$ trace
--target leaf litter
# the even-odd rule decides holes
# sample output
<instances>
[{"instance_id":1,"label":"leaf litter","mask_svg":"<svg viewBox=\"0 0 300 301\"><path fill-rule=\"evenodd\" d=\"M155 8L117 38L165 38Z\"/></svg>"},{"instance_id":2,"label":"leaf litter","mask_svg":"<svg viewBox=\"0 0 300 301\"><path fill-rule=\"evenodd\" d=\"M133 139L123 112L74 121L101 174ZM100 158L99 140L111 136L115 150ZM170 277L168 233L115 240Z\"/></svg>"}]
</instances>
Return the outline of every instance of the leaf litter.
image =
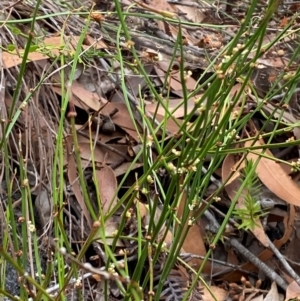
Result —
<instances>
[{"instance_id":1,"label":"leaf litter","mask_svg":"<svg viewBox=\"0 0 300 301\"><path fill-rule=\"evenodd\" d=\"M82 51L90 55L78 70L72 82L70 102L75 106L79 154L91 204L95 211L109 217L105 222L105 243L100 235L93 247L99 262L97 268L105 268L106 256L103 252L103 244L114 246L116 254L124 256L124 248L132 258L126 264L134 266L139 249L135 238L144 237L151 218L151 205L141 197L126 208L118 205L119 196L117 190L122 174L130 175L122 187L124 191L136 183L136 176L142 172L143 162L134 162L136 154L133 149L140 143L144 133L138 111L134 123L127 108L126 100L139 105L144 98L148 119L155 124L164 121L169 134L168 139L176 136L186 114L193 112L196 104L205 91L186 99L183 94L179 68L183 61L186 90L191 93L205 81L205 75L213 75L216 67L210 62L220 63L218 55L238 27L227 15L243 16L248 7L245 1L235 7L224 4L196 3L152 0L147 2L121 1L124 8L135 3L139 11L160 15L161 19L155 21L134 16L128 24L134 46L144 63L146 72L150 77L164 104L172 114L167 117L165 108L148 89L145 79L129 68L125 69L128 95L124 95L119 83L120 67L115 61L109 58L115 51L116 29L112 26L120 21L112 15L104 17L99 13L93 13L91 27L84 40ZM18 34L12 38L11 28L2 22L1 35L2 39L1 64L2 79L5 83L5 89L0 94L2 102L1 119L6 121L10 110L21 112L8 138L11 165L21 169L19 161L23 152L33 168L26 167L27 174L33 176L30 192L37 197L34 203L41 228L39 234L51 241L52 233L52 223L49 212L54 210L53 216L61 209L64 213L64 226L70 230L68 234L73 242L85 241L95 225L87 205L88 201L81 186L70 125L66 119L64 134L65 159L65 185L63 191L66 202L63 208L54 207L45 196L45 191L55 189L50 187L56 138L65 83L61 83L60 70L65 69L68 78L70 74L69 62L62 66L55 60L63 53L71 62L85 21L76 14L68 14L68 20L61 16L53 17L45 15L45 11L56 13L61 10L58 2L45 1L38 10L43 18L35 23L40 40L29 53L21 93L14 108L12 98L27 42ZM257 221L256 227L248 232L236 231L236 220L230 220L226 233L228 237L242 234L243 238L238 238L262 262L274 263L274 254L268 247L267 236L279 251L286 244L287 254L293 250L288 245L289 238L294 235L295 209L299 202L297 177L293 173L289 174L277 161L288 166L289 154L280 154L280 150L269 146L263 139L245 141L242 146L246 149L253 146L255 150L248 151L246 157L236 149L236 157L228 154L221 165L222 176L218 178L224 187L219 204L214 203L209 210L210 215L199 219L189 230L186 237L182 237L183 245L181 252L189 255L188 265L198 269L211 246L212 224L219 225L240 186L239 178L247 160L259 161L256 172L261 182L273 195L262 190L261 199L282 199L270 207L266 218ZM227 244L223 240L214 248L211 262L205 265L204 271L209 277L209 287L204 289L200 279L191 294L191 300L227 300L232 297L247 300L279 300L276 282L268 286L267 281L261 286L264 279L259 273L261 266L255 264ZM252 79L253 86L259 96L264 98L279 75L278 68L285 68L289 62L296 38L287 37L278 42L278 47L269 49L256 61L264 66L257 71ZM186 266L178 261L166 279L160 300L182 300L184 294L190 287L193 278ZM19 1L13 4L9 1L2 1L0 8L8 20L22 20L32 16L35 5ZM270 124L273 130L277 120L281 115L280 110L274 114L274 108L282 106L277 95L262 108L260 117L253 116L258 131L261 120L267 114L271 119ZM248 91L243 91L248 95L247 104L238 103L231 117L248 114L262 104ZM175 26L165 18L207 24L228 24L228 30L221 32L211 26L193 27L184 24ZM283 114L284 124L295 125L295 113L298 109L296 88L294 100ZM287 282L286 300L299 297L299 290L294 280L282 273L281 277ZM156 262L154 279L157 286L168 253L162 253ZM273 21L281 28L286 27L290 19L283 14L281 5ZM173 233L164 225L159 234L168 246L172 245ZM110 285L109 300L124 300L121 290ZM96 1L94 9L102 11L114 9L110 1ZM184 38L184 59L179 49L174 53L174 43L180 33ZM87 287L96 283L84 282L86 300L93 300L96 293ZM132 63L128 45L122 42L124 60ZM176 217L182 219L184 207L189 206L182 197ZM101 277L109 277L112 281L127 282L119 275L114 277L101 271ZM16 195L14 199L15 216L22 214L18 207L20 196ZM13 30L27 32L30 27L26 24L18 26L15 22ZM114 235L118 231L132 240L119 239L115 242ZM241 90L237 82L231 92L232 98ZM242 193L237 200L237 207L242 208L244 199ZM294 5L285 4L287 15L295 9ZM2 173L1 185L7 190L10 183L6 183ZM267 33L264 44L273 40L272 33ZM24 109L22 103L30 92L31 96ZM91 1L86 1L86 14L92 7ZM205 197L207 202L213 197L215 189ZM32 92L43 77L43 83L36 92ZM8 287L12 294L18 294L18 288ZM5 214L6 204L2 203L2 209L1 219ZM96 178L93 177L92 164L96 166ZM282 138L286 140L292 136L287 132ZM137 222L138 218L143 219L142 228ZM73 247L79 253L80 243ZM66 34L60 33L61 28L66 28ZM297 139L297 127L293 126ZM274 144L283 142L274 139ZM14 180L12 184L18 190ZM181 225L185 230L188 225Z\"/></svg>"}]
</instances>

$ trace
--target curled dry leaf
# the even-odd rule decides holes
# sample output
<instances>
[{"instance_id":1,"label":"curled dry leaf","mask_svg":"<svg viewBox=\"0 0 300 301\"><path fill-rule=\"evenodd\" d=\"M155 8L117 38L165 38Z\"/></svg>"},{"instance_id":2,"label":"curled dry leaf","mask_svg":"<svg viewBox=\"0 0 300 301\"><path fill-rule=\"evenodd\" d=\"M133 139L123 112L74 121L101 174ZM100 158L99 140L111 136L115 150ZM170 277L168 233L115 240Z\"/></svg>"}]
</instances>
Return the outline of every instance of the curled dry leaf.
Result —
<instances>
[{"instance_id":1,"label":"curled dry leaf","mask_svg":"<svg viewBox=\"0 0 300 301\"><path fill-rule=\"evenodd\" d=\"M250 152L247 156L247 159L255 161L260 159L256 171L260 179L266 187L280 198L290 204L298 206L300 205L300 189L298 185L288 176L282 166L275 162L275 157L274 160L259 156L263 151L262 149L258 149L254 153ZM251 141L245 142L245 147L256 146L260 146L264 144L264 143L261 139L253 144ZM263 153L271 158L273 157L272 153L268 149Z\"/></svg>"}]
</instances>

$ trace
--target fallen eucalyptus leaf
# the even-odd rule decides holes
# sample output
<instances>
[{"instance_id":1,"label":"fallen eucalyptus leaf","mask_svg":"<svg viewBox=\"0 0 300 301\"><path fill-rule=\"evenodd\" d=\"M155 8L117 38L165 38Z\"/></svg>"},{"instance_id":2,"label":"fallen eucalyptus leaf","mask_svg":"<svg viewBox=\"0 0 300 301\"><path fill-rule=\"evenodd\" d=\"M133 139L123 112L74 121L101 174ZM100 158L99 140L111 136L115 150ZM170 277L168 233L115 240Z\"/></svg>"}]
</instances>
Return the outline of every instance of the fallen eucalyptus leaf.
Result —
<instances>
[{"instance_id":1,"label":"fallen eucalyptus leaf","mask_svg":"<svg viewBox=\"0 0 300 301\"><path fill-rule=\"evenodd\" d=\"M290 176L288 176L280 164L276 163L274 157L274 160L263 157L262 158L259 154L263 152L263 149L259 149L254 152L256 153L251 152L247 155L247 159L250 160L252 159L254 162L260 158L256 171L260 179L266 187L280 198L290 204L298 206L300 205L300 189L298 185L294 182ZM250 141L245 142L245 147L255 146L259 146L264 144L262 140L260 140L254 143ZM272 153L268 150L265 150L264 154L270 157L273 157Z\"/></svg>"}]
</instances>

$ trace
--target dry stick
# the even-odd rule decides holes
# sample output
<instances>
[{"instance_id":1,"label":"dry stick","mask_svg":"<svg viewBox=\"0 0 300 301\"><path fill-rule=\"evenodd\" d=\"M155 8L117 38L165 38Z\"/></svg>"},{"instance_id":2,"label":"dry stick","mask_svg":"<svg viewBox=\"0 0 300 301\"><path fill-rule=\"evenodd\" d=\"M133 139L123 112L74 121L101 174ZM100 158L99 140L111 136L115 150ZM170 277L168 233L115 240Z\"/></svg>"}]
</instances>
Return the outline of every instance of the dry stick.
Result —
<instances>
[{"instance_id":1,"label":"dry stick","mask_svg":"<svg viewBox=\"0 0 300 301\"><path fill-rule=\"evenodd\" d=\"M208 231L215 234L217 233L220 227L220 225L217 220L214 216L209 210L204 210L206 211L202 214L206 217L208 223L205 227L205 231Z\"/></svg>"},{"instance_id":2,"label":"dry stick","mask_svg":"<svg viewBox=\"0 0 300 301\"><path fill-rule=\"evenodd\" d=\"M230 240L230 244L234 247L235 247L237 251L244 256L254 265L267 275L271 280L276 282L278 286L282 288L285 292L287 288L287 284L284 280L284 279L279 276L276 272L271 269L264 263L246 248L237 240L238 239L233 238L231 239Z\"/></svg>"},{"instance_id":3,"label":"dry stick","mask_svg":"<svg viewBox=\"0 0 300 301\"><path fill-rule=\"evenodd\" d=\"M226 214L225 214L214 206L215 205L210 204L209 206L210 206L209 208L213 210L217 213L222 217L225 218ZM229 220L228 220L231 224L237 228L239 225L233 218L229 218ZM206 200L202 200L203 203L207 205L208 205L208 202Z\"/></svg>"},{"instance_id":4,"label":"dry stick","mask_svg":"<svg viewBox=\"0 0 300 301\"><path fill-rule=\"evenodd\" d=\"M267 238L269 243L269 247L272 251L277 257L282 264L286 270L290 275L297 283L300 287L300 278L295 272L285 259L281 253L279 251L268 237Z\"/></svg>"},{"instance_id":5,"label":"dry stick","mask_svg":"<svg viewBox=\"0 0 300 301\"><path fill-rule=\"evenodd\" d=\"M213 274L212 278L213 277L215 277L233 270L237 270L249 275L255 274L242 268L238 265L231 264L224 261L218 260L214 258L209 258L207 259L213 263L216 263L227 267L230 268L225 270L227 271L223 271ZM205 258L205 256L198 255L190 253L181 253L180 256L184 261L188 263L189 259L193 259L194 258L204 260Z\"/></svg>"},{"instance_id":6,"label":"dry stick","mask_svg":"<svg viewBox=\"0 0 300 301\"><path fill-rule=\"evenodd\" d=\"M287 261L293 264L293 265L300 266L300 263L294 261L285 256L283 256L285 259Z\"/></svg>"},{"instance_id":7,"label":"dry stick","mask_svg":"<svg viewBox=\"0 0 300 301\"><path fill-rule=\"evenodd\" d=\"M91 271L89 271L80 276L77 278L71 278L68 284L69 285L75 285L75 283L79 280L81 280L83 283L83 280L89 278L94 276L92 275L98 274ZM61 285L57 284L45 290L49 294L53 294L59 290ZM127 258L127 262L138 259L137 258L137 257L138 256L134 255ZM124 265L125 261L126 260L122 259L116 262L120 264L120 265ZM97 269L98 271L105 272L106 267L104 266L102 267ZM89 269L87 268L91 265L87 265L84 270ZM33 301L32 297L27 300L29 301ZM83 263L82 265L84 265ZM104 278L105 280L105 277Z\"/></svg>"},{"instance_id":8,"label":"dry stick","mask_svg":"<svg viewBox=\"0 0 300 301\"><path fill-rule=\"evenodd\" d=\"M270 101L277 100L279 100L283 98L283 96L284 98L287 92L283 92L279 94L272 97L271 97ZM300 88L296 88L293 93L293 95L294 95L299 92L300 92Z\"/></svg>"},{"instance_id":9,"label":"dry stick","mask_svg":"<svg viewBox=\"0 0 300 301\"><path fill-rule=\"evenodd\" d=\"M276 154L276 158L280 159L284 158L287 154L291 154L290 153L295 146L290 146L286 148L285 148L277 153Z\"/></svg>"}]
</instances>

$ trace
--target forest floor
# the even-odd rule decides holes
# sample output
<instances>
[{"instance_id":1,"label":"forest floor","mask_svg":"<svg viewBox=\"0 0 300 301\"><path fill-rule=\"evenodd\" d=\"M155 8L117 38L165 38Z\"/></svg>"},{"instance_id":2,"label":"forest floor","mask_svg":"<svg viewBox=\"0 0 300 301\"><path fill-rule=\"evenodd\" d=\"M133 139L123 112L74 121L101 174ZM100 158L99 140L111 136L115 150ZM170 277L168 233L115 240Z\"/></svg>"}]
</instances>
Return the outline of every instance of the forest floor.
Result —
<instances>
[{"instance_id":1,"label":"forest floor","mask_svg":"<svg viewBox=\"0 0 300 301\"><path fill-rule=\"evenodd\" d=\"M0 56L0 134L0 300L121 300L177 301L240 300L300 300L299 236L300 174L299 143L300 139L299 2L235 0L231 1L135 0L107 1L8 1L0 2L1 19L0 24L1 45Z\"/></svg>"}]
</instances>

